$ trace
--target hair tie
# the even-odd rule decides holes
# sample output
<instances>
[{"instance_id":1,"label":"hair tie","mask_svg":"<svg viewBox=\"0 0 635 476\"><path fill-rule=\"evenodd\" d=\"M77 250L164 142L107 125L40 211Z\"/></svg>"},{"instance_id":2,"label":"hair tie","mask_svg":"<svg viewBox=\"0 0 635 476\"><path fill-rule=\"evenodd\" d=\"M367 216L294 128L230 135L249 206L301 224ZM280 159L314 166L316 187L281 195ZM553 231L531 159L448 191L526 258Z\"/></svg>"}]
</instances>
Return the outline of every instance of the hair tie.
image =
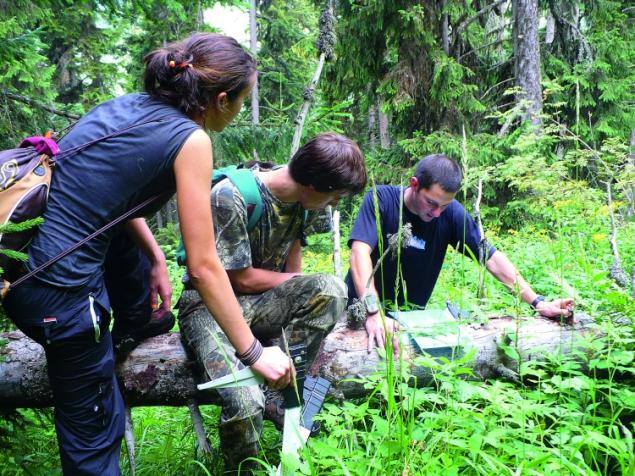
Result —
<instances>
[{"instance_id":1,"label":"hair tie","mask_svg":"<svg viewBox=\"0 0 635 476\"><path fill-rule=\"evenodd\" d=\"M168 65L171 69L175 70L176 73L180 73L182 72L186 69L192 69L193 65L188 61L183 61L177 64L174 60L169 60Z\"/></svg>"}]
</instances>

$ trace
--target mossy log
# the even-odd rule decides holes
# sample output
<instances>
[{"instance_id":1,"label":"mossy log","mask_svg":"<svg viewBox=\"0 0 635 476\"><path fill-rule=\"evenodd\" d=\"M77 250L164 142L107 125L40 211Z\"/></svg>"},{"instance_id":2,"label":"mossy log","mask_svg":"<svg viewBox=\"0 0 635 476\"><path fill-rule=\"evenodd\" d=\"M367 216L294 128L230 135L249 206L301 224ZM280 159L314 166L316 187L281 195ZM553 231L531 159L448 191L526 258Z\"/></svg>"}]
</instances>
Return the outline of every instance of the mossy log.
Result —
<instances>
[{"instance_id":1,"label":"mossy log","mask_svg":"<svg viewBox=\"0 0 635 476\"><path fill-rule=\"evenodd\" d=\"M215 403L215 392L197 392L196 383L203 381L195 364L186 353L178 333L169 333L145 341L117 365L117 371L126 401L131 406L184 406L193 401L200 403ZM573 326L565 325L543 318L524 318L519 321L508 317L492 318L484 325L461 325L460 332L476 350L473 366L474 374L481 379L504 377L513 379L516 366L500 349L500 343L505 341L505 336L518 330L518 349L523 360L539 359L548 354L567 353L576 346L576 338L584 334L597 332L590 325L591 319L582 319ZM18 331L0 334L6 343L0 347L0 408L48 407L52 405L52 396L46 373L46 361L42 348ZM367 340L365 330L347 330L345 323L340 323L324 342L311 370L333 382L332 393L337 399L364 395L367 391L357 378L372 374L383 367L383 361L375 351L367 353ZM402 360L409 365L414 355L411 347L405 347ZM413 367L412 373L424 382L427 373L424 368Z\"/></svg>"}]
</instances>

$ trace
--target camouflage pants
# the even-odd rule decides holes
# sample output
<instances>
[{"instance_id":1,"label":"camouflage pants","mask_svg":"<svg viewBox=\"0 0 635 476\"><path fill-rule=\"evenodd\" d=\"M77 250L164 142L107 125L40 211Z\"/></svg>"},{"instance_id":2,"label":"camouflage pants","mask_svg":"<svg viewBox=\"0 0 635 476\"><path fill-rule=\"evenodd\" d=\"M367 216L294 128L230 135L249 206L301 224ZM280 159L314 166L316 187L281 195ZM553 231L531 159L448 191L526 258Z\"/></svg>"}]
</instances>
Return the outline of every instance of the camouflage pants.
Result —
<instances>
[{"instance_id":1,"label":"camouflage pants","mask_svg":"<svg viewBox=\"0 0 635 476\"><path fill-rule=\"evenodd\" d=\"M237 296L245 318L255 335L262 339L279 336L283 328L287 336L304 336L308 351L308 363L312 362L322 341L343 313L347 299L346 285L340 279L329 275L317 275L297 276L262 294ZM205 370L210 380L226 375L244 367L234 355L235 350L223 332L202 302L196 290L185 290L179 302L179 319L181 334L195 355L197 361ZM257 455L263 417L264 395L259 386L217 390L223 402L219 428L222 450L228 469L235 469L244 458Z\"/></svg>"}]
</instances>

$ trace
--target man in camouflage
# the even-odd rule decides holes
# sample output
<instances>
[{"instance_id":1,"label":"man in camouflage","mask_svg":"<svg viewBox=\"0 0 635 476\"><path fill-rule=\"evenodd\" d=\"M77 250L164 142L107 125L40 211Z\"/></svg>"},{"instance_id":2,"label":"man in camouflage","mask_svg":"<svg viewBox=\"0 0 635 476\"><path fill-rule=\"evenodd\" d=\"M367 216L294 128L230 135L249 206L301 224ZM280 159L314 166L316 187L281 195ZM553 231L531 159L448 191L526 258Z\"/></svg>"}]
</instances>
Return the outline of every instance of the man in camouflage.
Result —
<instances>
[{"instance_id":1,"label":"man in camouflage","mask_svg":"<svg viewBox=\"0 0 635 476\"><path fill-rule=\"evenodd\" d=\"M263 204L263 212L254 229L247 231L248 213L245 201L236 187L227 178L214 186L211 195L217 251L231 281L246 320L259 339L279 340L283 330L289 342L296 343L302 339L307 346L307 363L312 362L322 341L343 313L347 299L347 288L341 279L326 274L301 275L301 244L305 234L330 231L330 218L324 209L329 205L335 205L344 194L361 192L367 182L363 157L357 145L348 138L334 134L321 134L305 144L285 166L267 170L257 167L253 169ZM220 430L221 447L228 470L237 470L244 459L257 456L263 414L279 425L282 421L279 393L255 386L218 390L222 403ZM211 380L243 368L226 336L203 304L197 292L186 285L179 303L179 316L181 333Z\"/></svg>"}]
</instances>

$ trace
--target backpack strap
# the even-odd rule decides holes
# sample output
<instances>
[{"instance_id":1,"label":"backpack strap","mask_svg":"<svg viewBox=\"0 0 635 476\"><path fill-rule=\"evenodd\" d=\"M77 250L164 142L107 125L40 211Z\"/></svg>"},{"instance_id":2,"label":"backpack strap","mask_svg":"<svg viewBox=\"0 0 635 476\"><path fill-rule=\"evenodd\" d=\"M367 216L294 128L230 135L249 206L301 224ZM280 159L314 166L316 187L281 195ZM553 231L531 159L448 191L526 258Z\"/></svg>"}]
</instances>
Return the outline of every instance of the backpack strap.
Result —
<instances>
[{"instance_id":1,"label":"backpack strap","mask_svg":"<svg viewBox=\"0 0 635 476\"><path fill-rule=\"evenodd\" d=\"M10 290L14 288L33 276L46 269L97 236L115 226L152 203L166 197L168 198L173 194L159 193L149 198L118 217L44 263L22 276L14 282L4 286L0 285L0 294L5 295ZM23 147L34 146L38 151L38 147L45 147L44 153L51 152L51 158L49 162L52 165L58 161L71 156L93 145L108 139L121 135L130 130L147 124L163 122L165 119L151 119L134 124L67 150L60 152L55 141L46 137L32 137L25 140L19 147Z\"/></svg>"},{"instance_id":2,"label":"backpack strap","mask_svg":"<svg viewBox=\"0 0 635 476\"><path fill-rule=\"evenodd\" d=\"M247 228L248 232L254 229L262 214L263 210L263 204L259 188L252 170L247 168L234 168L224 171L225 175L233 184L236 187L246 203L248 214L248 221Z\"/></svg>"},{"instance_id":3,"label":"backpack strap","mask_svg":"<svg viewBox=\"0 0 635 476\"><path fill-rule=\"evenodd\" d=\"M152 119L133 124L98 138L79 145L73 148L62 151L55 155L51 162L53 164L63 159L71 156L93 145L108 139L116 137L121 135L128 131L147 124L164 122L166 119Z\"/></svg>"},{"instance_id":4,"label":"backpack strap","mask_svg":"<svg viewBox=\"0 0 635 476\"><path fill-rule=\"evenodd\" d=\"M22 276L14 282L10 284L5 292L9 291L28 279L42 271L76 250L92 239L122 222L156 201L169 198L172 194L171 192L166 193L164 192L152 196L147 199L100 228L73 245L31 271Z\"/></svg>"}]
</instances>

